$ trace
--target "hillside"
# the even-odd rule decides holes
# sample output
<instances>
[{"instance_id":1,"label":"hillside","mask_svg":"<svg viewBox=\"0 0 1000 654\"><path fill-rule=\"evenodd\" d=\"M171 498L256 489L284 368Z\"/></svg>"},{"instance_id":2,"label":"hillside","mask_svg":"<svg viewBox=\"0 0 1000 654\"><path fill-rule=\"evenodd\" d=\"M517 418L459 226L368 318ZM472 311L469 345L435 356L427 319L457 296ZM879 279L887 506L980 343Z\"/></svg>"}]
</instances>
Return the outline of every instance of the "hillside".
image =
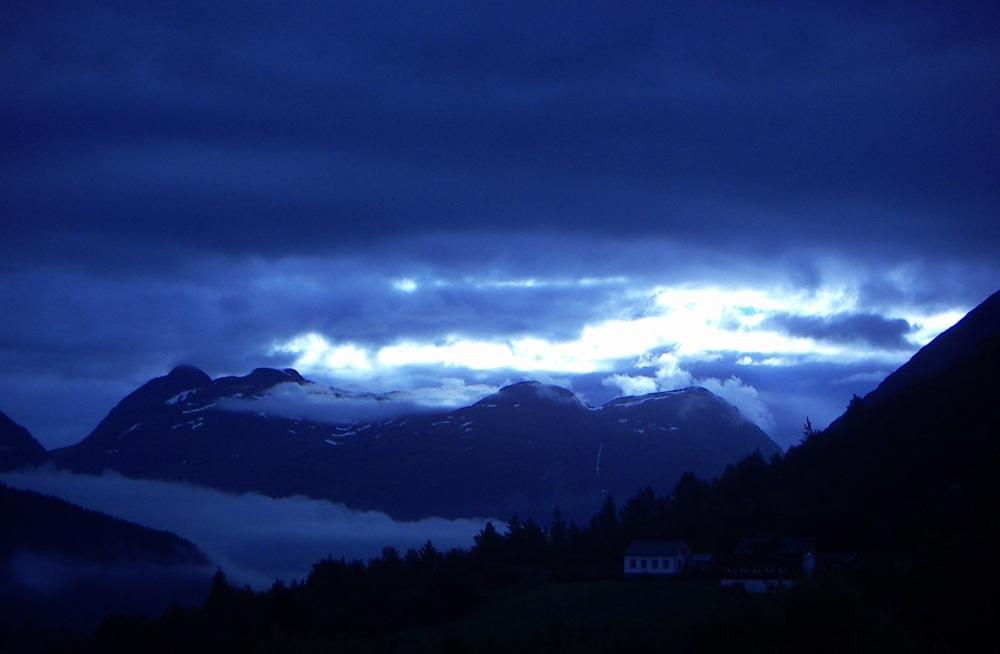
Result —
<instances>
[{"instance_id":1,"label":"hillside","mask_svg":"<svg viewBox=\"0 0 1000 654\"><path fill-rule=\"evenodd\" d=\"M5 559L18 552L43 553L75 558L100 563L143 563L208 565L205 556L191 543L171 533L147 528L98 512L85 509L54 497L30 491L17 489L0 484L0 520L11 527L0 532L0 557Z\"/></svg>"},{"instance_id":2,"label":"hillside","mask_svg":"<svg viewBox=\"0 0 1000 654\"><path fill-rule=\"evenodd\" d=\"M758 449L767 457L781 451L770 438L722 399L699 387L613 400L601 407L586 406L567 389L530 382L511 385L469 407L432 412L402 404L389 395L353 394L312 384L292 370L259 369L244 377L211 378L192 367L180 367L131 393L80 444L52 453L59 465L78 471L116 470L131 477L184 480L228 490L261 492L275 496L299 494L342 502L352 507L383 510L398 518L522 515L547 518L556 506L571 516L584 517L593 512L607 494L623 497L648 484L667 491L685 471L710 477L719 474L725 466ZM290 387L309 393L309 401L367 406L397 416L386 420L327 422L291 417L274 410L274 400Z\"/></svg>"},{"instance_id":3,"label":"hillside","mask_svg":"<svg viewBox=\"0 0 1000 654\"><path fill-rule=\"evenodd\" d=\"M0 471L41 464L49 460L48 454L38 441L34 439L27 429L16 423L0 411Z\"/></svg>"}]
</instances>

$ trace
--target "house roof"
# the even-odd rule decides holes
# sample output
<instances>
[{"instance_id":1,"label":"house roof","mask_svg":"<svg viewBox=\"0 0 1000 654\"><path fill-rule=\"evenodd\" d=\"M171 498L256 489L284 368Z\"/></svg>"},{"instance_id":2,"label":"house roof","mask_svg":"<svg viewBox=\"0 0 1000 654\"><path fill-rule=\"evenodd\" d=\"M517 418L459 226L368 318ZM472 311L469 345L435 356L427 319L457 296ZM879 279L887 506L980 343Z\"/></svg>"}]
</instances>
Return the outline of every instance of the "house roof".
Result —
<instances>
[{"instance_id":1,"label":"house roof","mask_svg":"<svg viewBox=\"0 0 1000 654\"><path fill-rule=\"evenodd\" d=\"M629 545L624 554L626 556L675 556L687 550L687 546L686 542L677 540L636 540Z\"/></svg>"},{"instance_id":2,"label":"house roof","mask_svg":"<svg viewBox=\"0 0 1000 654\"><path fill-rule=\"evenodd\" d=\"M801 537L797 538L785 538L779 542L777 550L778 554L803 554L815 552L815 542L813 538L809 537Z\"/></svg>"}]
</instances>

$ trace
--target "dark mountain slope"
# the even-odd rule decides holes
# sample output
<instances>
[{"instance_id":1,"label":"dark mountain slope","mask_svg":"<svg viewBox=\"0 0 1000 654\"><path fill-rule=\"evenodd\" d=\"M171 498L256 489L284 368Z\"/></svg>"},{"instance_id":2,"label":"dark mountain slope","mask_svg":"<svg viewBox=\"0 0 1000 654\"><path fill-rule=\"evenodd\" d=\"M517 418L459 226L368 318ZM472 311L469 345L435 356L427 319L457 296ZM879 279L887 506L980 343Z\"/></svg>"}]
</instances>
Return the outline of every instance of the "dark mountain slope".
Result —
<instances>
[{"instance_id":1,"label":"dark mountain slope","mask_svg":"<svg viewBox=\"0 0 1000 654\"><path fill-rule=\"evenodd\" d=\"M58 641L61 630L90 631L109 614L158 616L170 605L191 605L203 601L208 589L211 572L207 559L193 544L171 533L150 529L35 492L14 489L0 483L0 565L0 651L49 651L49 646Z\"/></svg>"},{"instance_id":2,"label":"dark mountain slope","mask_svg":"<svg viewBox=\"0 0 1000 654\"><path fill-rule=\"evenodd\" d=\"M1000 466L1000 404L996 400L996 375L1000 367L1000 295L995 294L924 348L866 398L854 398L847 411L824 431L812 435L771 466L758 458L746 459L708 486L687 479L669 507L670 532L706 545L726 546L740 536L760 532L815 535L824 548L875 551L891 556L920 549L920 556L940 556L926 550L930 542L955 553L967 544L970 552L979 551L976 542L997 537L994 514Z\"/></svg>"},{"instance_id":3,"label":"dark mountain slope","mask_svg":"<svg viewBox=\"0 0 1000 654\"><path fill-rule=\"evenodd\" d=\"M922 350L863 400L854 400L846 412L825 431L788 454L788 470L811 480L809 495L799 496L802 503L811 502L830 526L841 525L845 533L853 533L864 542L898 547L901 540L934 531L939 533L975 530L988 522L991 500L997 489L996 475L1000 465L1000 405L996 401L996 375L1000 367L1000 296L996 295Z\"/></svg>"},{"instance_id":4,"label":"dark mountain slope","mask_svg":"<svg viewBox=\"0 0 1000 654\"><path fill-rule=\"evenodd\" d=\"M30 491L15 489L0 483L0 521L7 526L0 534L0 558L6 559L16 552L44 553L103 563L144 563L208 565L205 556L191 543L171 533L148 528L95 511L85 509L57 498Z\"/></svg>"},{"instance_id":5,"label":"dark mountain slope","mask_svg":"<svg viewBox=\"0 0 1000 654\"><path fill-rule=\"evenodd\" d=\"M0 471L41 464L49 459L48 453L32 436L26 429L16 423L0 411Z\"/></svg>"},{"instance_id":6,"label":"dark mountain slope","mask_svg":"<svg viewBox=\"0 0 1000 654\"><path fill-rule=\"evenodd\" d=\"M892 373L873 391L865 397L865 405L872 406L886 400L942 373L956 365L975 357L981 356L998 338L997 327L1000 323L1000 290L975 308L954 326L941 334L914 355L911 360Z\"/></svg>"},{"instance_id":7,"label":"dark mountain slope","mask_svg":"<svg viewBox=\"0 0 1000 654\"><path fill-rule=\"evenodd\" d=\"M230 490L263 492L272 495L302 494L343 502L352 507L383 510L399 518L521 515L547 518L556 505L575 517L589 516L607 492L622 497L647 484L667 490L684 471L713 477L726 465L757 449L769 456L780 449L732 406L703 389L689 389L634 398L620 398L598 409L584 405L568 390L529 381L509 386L469 407L447 412L413 414L389 420L334 425L264 414L265 401L259 402L279 384L308 384L296 372L259 369L246 377L211 380L200 371L184 368L146 384L115 407L88 438L76 446L53 452L59 465L92 473L109 467L129 476L185 480ZM366 402L392 402L388 397L365 395ZM332 399L348 397L343 391L325 390Z\"/></svg>"}]
</instances>

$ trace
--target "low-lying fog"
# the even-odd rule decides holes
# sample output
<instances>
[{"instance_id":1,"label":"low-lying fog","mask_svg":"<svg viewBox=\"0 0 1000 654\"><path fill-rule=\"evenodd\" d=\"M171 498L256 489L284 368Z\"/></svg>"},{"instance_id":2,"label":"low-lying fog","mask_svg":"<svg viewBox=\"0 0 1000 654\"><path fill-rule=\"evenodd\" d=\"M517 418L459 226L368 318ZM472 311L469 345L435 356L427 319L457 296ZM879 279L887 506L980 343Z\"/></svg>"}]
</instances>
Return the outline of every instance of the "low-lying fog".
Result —
<instances>
[{"instance_id":1,"label":"low-lying fog","mask_svg":"<svg viewBox=\"0 0 1000 654\"><path fill-rule=\"evenodd\" d=\"M430 539L439 550L472 546L474 536L484 527L485 519L448 520L432 517L413 522L398 522L382 512L352 510L340 504L301 497L276 499L254 493L234 494L183 483L130 479L108 471L100 476L76 474L48 467L0 474L0 479L12 487L37 491L149 527L173 532L193 542L234 581L260 588L268 586L276 579L303 579L309 572L312 564L326 556L368 559L381 553L383 547L390 545L402 550L420 546Z\"/></svg>"}]
</instances>

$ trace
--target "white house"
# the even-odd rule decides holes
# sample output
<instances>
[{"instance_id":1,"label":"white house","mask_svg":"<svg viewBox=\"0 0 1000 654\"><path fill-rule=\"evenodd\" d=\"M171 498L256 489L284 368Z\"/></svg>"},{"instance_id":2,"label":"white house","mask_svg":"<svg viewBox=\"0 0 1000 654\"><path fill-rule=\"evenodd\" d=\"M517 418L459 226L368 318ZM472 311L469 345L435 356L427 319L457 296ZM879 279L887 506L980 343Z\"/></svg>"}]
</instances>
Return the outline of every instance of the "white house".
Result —
<instances>
[{"instance_id":1,"label":"white house","mask_svg":"<svg viewBox=\"0 0 1000 654\"><path fill-rule=\"evenodd\" d=\"M667 576L680 574L685 568L690 552L687 544L681 541L645 540L638 540L631 543L624 553L624 572L626 576L650 575Z\"/></svg>"}]
</instances>

